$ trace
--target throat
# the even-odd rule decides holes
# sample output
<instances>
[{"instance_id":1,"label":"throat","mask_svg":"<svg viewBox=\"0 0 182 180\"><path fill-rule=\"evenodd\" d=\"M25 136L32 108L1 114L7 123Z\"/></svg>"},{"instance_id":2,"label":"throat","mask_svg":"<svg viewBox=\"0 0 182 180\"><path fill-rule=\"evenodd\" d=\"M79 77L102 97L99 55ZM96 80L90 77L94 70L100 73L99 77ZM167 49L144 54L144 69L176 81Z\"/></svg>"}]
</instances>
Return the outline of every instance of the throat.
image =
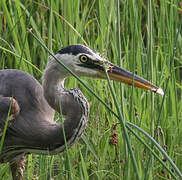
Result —
<instances>
[{"instance_id":1,"label":"throat","mask_svg":"<svg viewBox=\"0 0 182 180\"><path fill-rule=\"evenodd\" d=\"M55 64L51 62L50 61L44 72L43 79L43 84L44 96L47 101L52 108L57 111L60 112L60 108L59 108L62 91L63 92L65 91L64 84L64 80L67 76L67 73L64 71L60 72L59 68L58 70L57 68L57 64L55 67Z\"/></svg>"}]
</instances>

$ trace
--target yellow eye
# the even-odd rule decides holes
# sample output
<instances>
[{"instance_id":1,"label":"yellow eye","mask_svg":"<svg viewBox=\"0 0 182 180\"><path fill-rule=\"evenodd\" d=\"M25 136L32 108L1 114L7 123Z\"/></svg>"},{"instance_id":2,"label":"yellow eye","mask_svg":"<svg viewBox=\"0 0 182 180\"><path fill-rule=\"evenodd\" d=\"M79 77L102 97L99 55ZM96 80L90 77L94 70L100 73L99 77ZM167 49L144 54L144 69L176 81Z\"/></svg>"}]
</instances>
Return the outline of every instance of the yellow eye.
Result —
<instances>
[{"instance_id":1,"label":"yellow eye","mask_svg":"<svg viewBox=\"0 0 182 180\"><path fill-rule=\"evenodd\" d=\"M88 59L89 58L85 55L81 55L80 57L80 61L83 63L85 63Z\"/></svg>"}]
</instances>

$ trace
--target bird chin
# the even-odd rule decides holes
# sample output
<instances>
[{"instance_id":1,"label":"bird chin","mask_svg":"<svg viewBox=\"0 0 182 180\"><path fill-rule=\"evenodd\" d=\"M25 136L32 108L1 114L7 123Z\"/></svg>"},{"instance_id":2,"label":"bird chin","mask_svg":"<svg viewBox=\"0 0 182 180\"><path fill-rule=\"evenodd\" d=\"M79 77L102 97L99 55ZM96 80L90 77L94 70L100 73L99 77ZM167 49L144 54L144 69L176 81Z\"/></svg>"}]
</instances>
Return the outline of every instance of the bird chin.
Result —
<instances>
[{"instance_id":1,"label":"bird chin","mask_svg":"<svg viewBox=\"0 0 182 180\"><path fill-rule=\"evenodd\" d=\"M99 74L98 71L97 71L93 69L88 68L84 68L84 71L83 68L78 66L75 70L75 73L79 76L84 77L99 78Z\"/></svg>"}]
</instances>

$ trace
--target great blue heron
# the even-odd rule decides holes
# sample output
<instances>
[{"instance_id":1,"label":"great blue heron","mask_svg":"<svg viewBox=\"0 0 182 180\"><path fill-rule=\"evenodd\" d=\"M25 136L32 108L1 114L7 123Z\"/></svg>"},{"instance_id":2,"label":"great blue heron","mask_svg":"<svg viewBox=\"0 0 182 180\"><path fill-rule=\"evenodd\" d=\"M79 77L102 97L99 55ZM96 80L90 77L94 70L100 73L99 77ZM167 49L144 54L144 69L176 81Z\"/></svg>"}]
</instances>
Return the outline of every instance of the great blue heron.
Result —
<instances>
[{"instance_id":1,"label":"great blue heron","mask_svg":"<svg viewBox=\"0 0 182 180\"><path fill-rule=\"evenodd\" d=\"M65 148L65 141L63 132L65 132L66 141L68 146L69 147L76 142L81 135L86 126L89 114L89 105L87 100L79 89L74 89L66 90L64 87L64 80L71 75L51 56L43 75L43 88L36 79L27 73L19 70L0 70L0 119L1 137L7 117L9 117L8 127L7 129L2 151L0 155L0 162L10 162L10 166L12 171L13 179L19 180L23 178L23 172L25 163L25 159L27 152L31 153L46 154L56 154L62 152ZM145 89L150 90L159 94L163 94L162 90L148 81L136 75L133 78L133 74L113 64L100 56L99 53L83 45L78 44L66 47L57 52L55 56L76 74L79 76L83 76L99 78L105 78L105 73L104 69L106 64L108 75L113 80L123 82L131 85L134 79L134 86ZM59 112L66 116L66 118L63 124L53 122L55 111ZM11 112L9 110L11 105Z\"/></svg>"}]
</instances>

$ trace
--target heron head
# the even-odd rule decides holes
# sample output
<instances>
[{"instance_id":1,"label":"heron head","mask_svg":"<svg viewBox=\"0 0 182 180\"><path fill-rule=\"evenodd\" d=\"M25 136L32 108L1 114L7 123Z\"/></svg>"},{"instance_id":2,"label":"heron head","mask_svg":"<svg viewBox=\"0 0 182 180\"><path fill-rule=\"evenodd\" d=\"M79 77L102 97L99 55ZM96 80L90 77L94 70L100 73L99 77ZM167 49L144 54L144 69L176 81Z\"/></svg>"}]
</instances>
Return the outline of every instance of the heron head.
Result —
<instances>
[{"instance_id":1,"label":"heron head","mask_svg":"<svg viewBox=\"0 0 182 180\"><path fill-rule=\"evenodd\" d=\"M121 82L131 85L134 84L134 86L140 88L153 91L154 92L163 95L164 93L162 89L154 85L150 82L128 71L123 69L112 63L108 61L99 54L99 53L92 49L86 46L79 44L75 45L68 46L64 48L57 52L56 57L59 59L69 68L76 74L80 76L99 78L105 79L106 77L105 70L108 74L111 80L115 80Z\"/></svg>"}]
</instances>

